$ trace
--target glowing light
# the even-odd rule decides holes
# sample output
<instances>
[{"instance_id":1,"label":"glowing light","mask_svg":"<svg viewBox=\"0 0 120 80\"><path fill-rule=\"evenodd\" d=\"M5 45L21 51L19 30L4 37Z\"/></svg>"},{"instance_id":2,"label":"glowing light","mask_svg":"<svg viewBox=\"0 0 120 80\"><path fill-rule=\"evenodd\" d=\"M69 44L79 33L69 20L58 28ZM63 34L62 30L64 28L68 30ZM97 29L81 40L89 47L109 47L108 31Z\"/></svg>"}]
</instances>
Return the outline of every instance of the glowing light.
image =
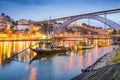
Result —
<instances>
[{"instance_id":1,"label":"glowing light","mask_svg":"<svg viewBox=\"0 0 120 80\"><path fill-rule=\"evenodd\" d=\"M36 67L32 67L30 77L29 75L29 80L36 80L37 73L36 72Z\"/></svg>"},{"instance_id":2,"label":"glowing light","mask_svg":"<svg viewBox=\"0 0 120 80\"><path fill-rule=\"evenodd\" d=\"M43 35L42 37L43 39L47 38L47 36Z\"/></svg>"}]
</instances>

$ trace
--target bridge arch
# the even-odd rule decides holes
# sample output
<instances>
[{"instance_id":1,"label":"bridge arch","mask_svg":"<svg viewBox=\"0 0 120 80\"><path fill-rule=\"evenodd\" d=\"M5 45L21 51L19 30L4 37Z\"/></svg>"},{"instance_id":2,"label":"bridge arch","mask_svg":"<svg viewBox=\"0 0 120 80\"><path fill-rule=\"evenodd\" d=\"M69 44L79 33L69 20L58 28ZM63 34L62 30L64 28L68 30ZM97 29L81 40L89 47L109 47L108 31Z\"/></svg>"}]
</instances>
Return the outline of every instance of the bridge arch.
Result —
<instances>
[{"instance_id":1,"label":"bridge arch","mask_svg":"<svg viewBox=\"0 0 120 80\"><path fill-rule=\"evenodd\" d=\"M72 17L67 20L65 22L64 21L62 26L65 27L72 23L72 22L82 19L87 19L85 18L89 19L93 19L101 22L107 25L111 28L116 29L114 30L119 30L120 29L120 25L110 20L100 16L96 15L86 15L84 16L80 16Z\"/></svg>"}]
</instances>

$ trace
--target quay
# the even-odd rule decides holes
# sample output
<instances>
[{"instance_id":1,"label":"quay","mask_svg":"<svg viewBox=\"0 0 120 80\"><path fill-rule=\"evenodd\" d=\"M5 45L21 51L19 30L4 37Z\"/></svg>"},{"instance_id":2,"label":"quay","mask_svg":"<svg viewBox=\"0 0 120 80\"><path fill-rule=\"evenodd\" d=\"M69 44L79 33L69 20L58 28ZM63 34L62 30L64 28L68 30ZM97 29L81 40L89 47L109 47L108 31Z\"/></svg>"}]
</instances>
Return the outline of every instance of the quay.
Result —
<instances>
[{"instance_id":1,"label":"quay","mask_svg":"<svg viewBox=\"0 0 120 80\"><path fill-rule=\"evenodd\" d=\"M109 53L104 55L104 56L97 60L97 62L91 66L84 70L85 71L81 74L72 79L73 80L120 80L120 69L119 65L120 67L120 62L118 61L117 63L113 63L112 60L115 55L116 55L116 51L118 50L113 50L113 51Z\"/></svg>"},{"instance_id":2,"label":"quay","mask_svg":"<svg viewBox=\"0 0 120 80\"><path fill-rule=\"evenodd\" d=\"M84 73L72 79L73 80L114 80L115 79L115 80L117 79L114 78L118 77L119 78L116 80L118 80L120 80L120 75L119 77L118 76L120 73L120 63L115 63L117 64L109 65L105 66L105 67L94 70L88 72L84 72Z\"/></svg>"}]
</instances>

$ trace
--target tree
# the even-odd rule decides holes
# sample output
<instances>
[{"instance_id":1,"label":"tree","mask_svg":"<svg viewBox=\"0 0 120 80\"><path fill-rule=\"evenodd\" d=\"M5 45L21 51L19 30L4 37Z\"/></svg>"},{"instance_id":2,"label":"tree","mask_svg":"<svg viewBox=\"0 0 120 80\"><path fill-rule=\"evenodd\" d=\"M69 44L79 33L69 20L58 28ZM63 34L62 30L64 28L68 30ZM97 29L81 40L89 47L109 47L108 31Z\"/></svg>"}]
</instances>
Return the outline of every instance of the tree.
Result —
<instances>
[{"instance_id":1,"label":"tree","mask_svg":"<svg viewBox=\"0 0 120 80\"><path fill-rule=\"evenodd\" d=\"M113 34L117 34L117 31L114 29L112 33Z\"/></svg>"},{"instance_id":2,"label":"tree","mask_svg":"<svg viewBox=\"0 0 120 80\"><path fill-rule=\"evenodd\" d=\"M5 16L5 13L1 13L1 16Z\"/></svg>"},{"instance_id":3,"label":"tree","mask_svg":"<svg viewBox=\"0 0 120 80\"><path fill-rule=\"evenodd\" d=\"M67 29L67 32L69 33L73 33L75 32L71 29Z\"/></svg>"}]
</instances>

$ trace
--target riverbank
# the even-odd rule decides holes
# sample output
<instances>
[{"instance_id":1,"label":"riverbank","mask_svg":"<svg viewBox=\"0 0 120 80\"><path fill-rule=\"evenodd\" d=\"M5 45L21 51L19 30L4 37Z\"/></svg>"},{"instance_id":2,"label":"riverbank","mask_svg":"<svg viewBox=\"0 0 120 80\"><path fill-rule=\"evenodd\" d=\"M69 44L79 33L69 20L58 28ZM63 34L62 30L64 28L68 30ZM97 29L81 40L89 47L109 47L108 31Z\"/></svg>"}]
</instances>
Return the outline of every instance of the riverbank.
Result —
<instances>
[{"instance_id":1,"label":"riverbank","mask_svg":"<svg viewBox=\"0 0 120 80\"><path fill-rule=\"evenodd\" d=\"M96 63L95 63L91 66L84 70L81 70L84 72L71 80L111 80L115 78L115 75L116 77L119 72L120 74L119 69L120 71L119 65L120 67L120 62L114 63L113 64L112 60L116 54L116 51L119 49L114 49L113 51L105 55L99 59L98 59Z\"/></svg>"}]
</instances>

